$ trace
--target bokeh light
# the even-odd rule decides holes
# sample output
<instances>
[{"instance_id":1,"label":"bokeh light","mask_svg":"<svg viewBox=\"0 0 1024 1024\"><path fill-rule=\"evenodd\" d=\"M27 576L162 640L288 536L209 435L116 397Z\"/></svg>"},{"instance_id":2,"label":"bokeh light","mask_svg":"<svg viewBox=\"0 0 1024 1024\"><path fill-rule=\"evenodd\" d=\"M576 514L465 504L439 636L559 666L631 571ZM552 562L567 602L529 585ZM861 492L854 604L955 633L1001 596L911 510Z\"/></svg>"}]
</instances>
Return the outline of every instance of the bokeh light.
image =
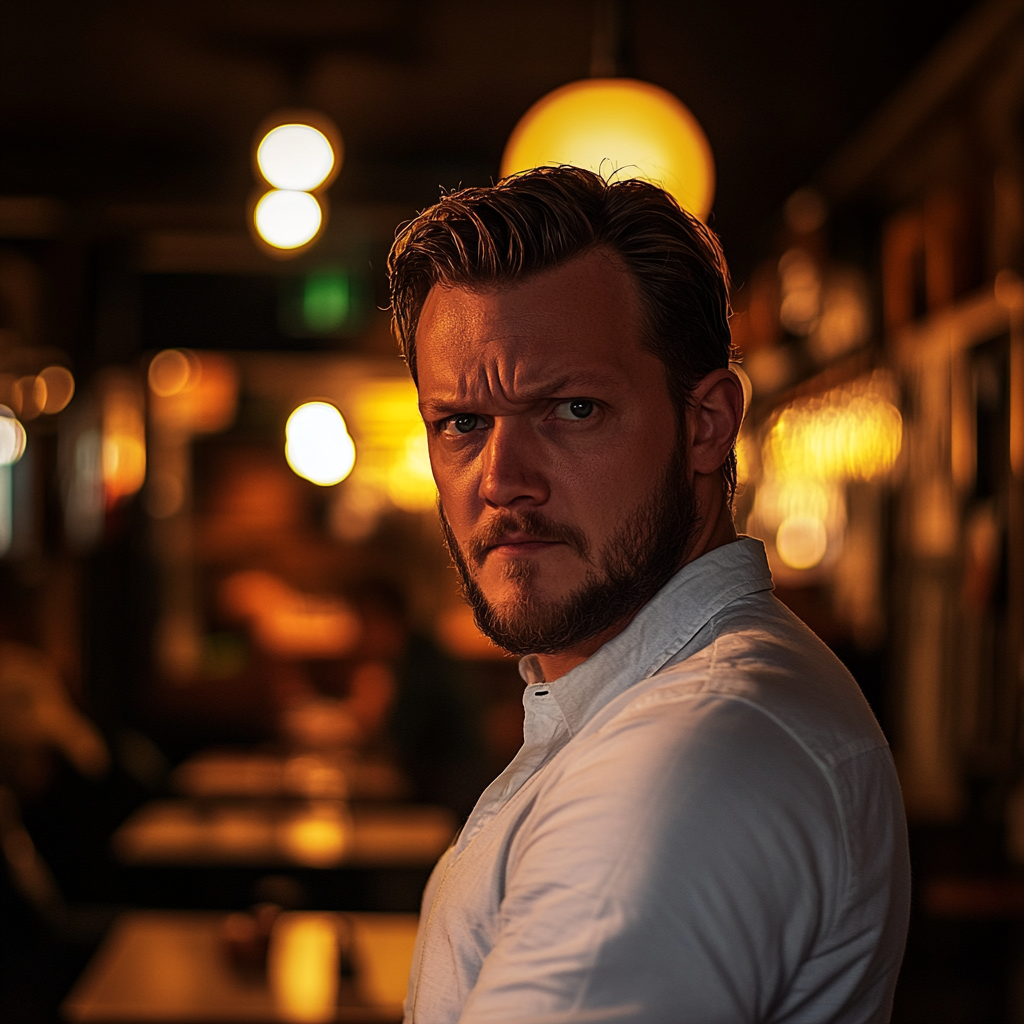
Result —
<instances>
[{"instance_id":1,"label":"bokeh light","mask_svg":"<svg viewBox=\"0 0 1024 1024\"><path fill-rule=\"evenodd\" d=\"M293 471L300 476L322 486L334 485L345 479L352 471L356 457L355 446L342 416L336 407L327 402L315 401L303 404L293 411L286 424L286 458Z\"/></svg>"},{"instance_id":2,"label":"bokeh light","mask_svg":"<svg viewBox=\"0 0 1024 1024\"><path fill-rule=\"evenodd\" d=\"M160 397L168 397L177 394L186 388L196 373L194 357L190 358L190 354L180 349L169 349L156 354L150 363L148 371L148 379L149 385L154 394Z\"/></svg>"},{"instance_id":3,"label":"bokeh light","mask_svg":"<svg viewBox=\"0 0 1024 1024\"><path fill-rule=\"evenodd\" d=\"M795 247L784 253L778 264L781 294L780 298L779 321L786 330L797 336L807 336L817 327L820 315L822 284L820 270L816 262L807 251Z\"/></svg>"},{"instance_id":4,"label":"bokeh light","mask_svg":"<svg viewBox=\"0 0 1024 1024\"><path fill-rule=\"evenodd\" d=\"M895 404L895 388L890 374L878 371L818 395L796 399L778 410L768 424L759 454L760 471L747 530L774 542L774 550L783 565L796 571L833 564L842 549L846 525L846 484L881 479L893 469L902 447L902 418ZM755 453L745 452L745 467L749 475L755 460Z\"/></svg>"},{"instance_id":5,"label":"bokeh light","mask_svg":"<svg viewBox=\"0 0 1024 1024\"><path fill-rule=\"evenodd\" d=\"M771 472L788 477L815 477L828 480L869 480L885 474L894 466L902 446L902 418L899 411L886 394L880 378L874 377L832 390L820 397L792 402L778 413L767 435L764 450L764 461Z\"/></svg>"},{"instance_id":6,"label":"bokeh light","mask_svg":"<svg viewBox=\"0 0 1024 1024\"><path fill-rule=\"evenodd\" d=\"M24 453L27 441L26 431L23 426L14 415L13 411L6 406L0 405L0 466L12 465L18 461Z\"/></svg>"},{"instance_id":7,"label":"bokeh light","mask_svg":"<svg viewBox=\"0 0 1024 1024\"><path fill-rule=\"evenodd\" d=\"M262 175L274 188L285 190L311 191L319 187L329 176L335 165L335 153L328 138L312 125L293 123L275 127L264 136L257 149L257 164Z\"/></svg>"},{"instance_id":8,"label":"bokeh light","mask_svg":"<svg viewBox=\"0 0 1024 1024\"><path fill-rule=\"evenodd\" d=\"M344 805L333 801L313 803L305 812L294 817L283 825L279 841L292 858L301 865L312 867L329 867L337 865L346 851L351 837L351 823L344 811Z\"/></svg>"},{"instance_id":9,"label":"bokeh light","mask_svg":"<svg viewBox=\"0 0 1024 1024\"><path fill-rule=\"evenodd\" d=\"M254 212L254 223L259 236L267 243L275 248L286 250L299 248L313 240L319 231L323 222L323 212L316 198L307 192L288 190L272 190L264 195L257 203Z\"/></svg>"},{"instance_id":10,"label":"bokeh light","mask_svg":"<svg viewBox=\"0 0 1024 1024\"><path fill-rule=\"evenodd\" d=\"M337 1019L337 1004L339 945L336 925L328 915L309 913L285 913L278 918L273 930L268 961L268 974L272 996L280 1019L298 1024L317 1024Z\"/></svg>"},{"instance_id":11,"label":"bokeh light","mask_svg":"<svg viewBox=\"0 0 1024 1024\"><path fill-rule=\"evenodd\" d=\"M776 536L776 550L785 564L794 569L809 569L819 564L826 554L828 543L827 529L824 521L816 515L797 515L788 517L780 524Z\"/></svg>"},{"instance_id":12,"label":"bokeh light","mask_svg":"<svg viewBox=\"0 0 1024 1024\"><path fill-rule=\"evenodd\" d=\"M47 401L48 391L46 382L41 376L33 375L28 375L17 379L14 383L11 394L13 409L22 420L29 421L34 419L43 412Z\"/></svg>"},{"instance_id":13,"label":"bokeh light","mask_svg":"<svg viewBox=\"0 0 1024 1024\"><path fill-rule=\"evenodd\" d=\"M692 113L672 94L652 84L625 78L595 78L570 83L543 97L529 109L516 126L506 146L500 169L503 176L541 165L568 164L596 171L606 177L645 179L665 187L686 210L704 221L710 211L715 193L715 172L713 155L705 133Z\"/></svg>"},{"instance_id":14,"label":"bokeh light","mask_svg":"<svg viewBox=\"0 0 1024 1024\"><path fill-rule=\"evenodd\" d=\"M54 414L63 410L70 403L75 391L75 383L73 375L67 368L57 365L47 367L40 372L38 379L42 381L46 388L46 395L43 405L42 411L47 414Z\"/></svg>"},{"instance_id":15,"label":"bokeh light","mask_svg":"<svg viewBox=\"0 0 1024 1024\"><path fill-rule=\"evenodd\" d=\"M141 488L146 476L146 440L143 395L134 378L126 372L111 372L104 382L102 400L102 436L101 465L107 508L113 507L117 502L134 494Z\"/></svg>"},{"instance_id":16,"label":"bokeh light","mask_svg":"<svg viewBox=\"0 0 1024 1024\"><path fill-rule=\"evenodd\" d=\"M431 511L436 505L437 493L430 462L426 436L422 426L417 426L407 437L400 456L391 466L388 477L387 491L389 497L396 507L410 512Z\"/></svg>"},{"instance_id":17,"label":"bokeh light","mask_svg":"<svg viewBox=\"0 0 1024 1024\"><path fill-rule=\"evenodd\" d=\"M211 433L225 429L234 418L238 400L239 376L235 361L221 354L206 352L201 354L185 349L168 349L154 356L147 371L151 396L150 411L154 426L174 432Z\"/></svg>"},{"instance_id":18,"label":"bokeh light","mask_svg":"<svg viewBox=\"0 0 1024 1024\"><path fill-rule=\"evenodd\" d=\"M750 526L759 535L773 540L776 553L784 565L792 569L807 570L838 554L846 524L846 505L843 487L838 482L802 477L787 477L768 474L758 484Z\"/></svg>"}]
</instances>

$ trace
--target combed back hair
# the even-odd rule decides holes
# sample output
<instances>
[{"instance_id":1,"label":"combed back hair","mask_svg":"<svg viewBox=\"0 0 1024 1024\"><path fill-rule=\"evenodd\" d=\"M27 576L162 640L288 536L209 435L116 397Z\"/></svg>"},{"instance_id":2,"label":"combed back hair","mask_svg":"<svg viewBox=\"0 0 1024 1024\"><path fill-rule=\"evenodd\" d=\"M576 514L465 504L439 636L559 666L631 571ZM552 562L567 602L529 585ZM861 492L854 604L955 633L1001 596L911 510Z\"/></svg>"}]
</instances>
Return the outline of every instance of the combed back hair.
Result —
<instances>
[{"instance_id":1,"label":"combed back hair","mask_svg":"<svg viewBox=\"0 0 1024 1024\"><path fill-rule=\"evenodd\" d=\"M640 180L607 181L593 172L569 166L538 168L506 178L494 186L463 189L446 195L399 230L388 260L393 326L408 368L418 384L415 339L418 320L432 286L504 287L599 248L614 254L631 274L638 288L645 344L665 366L668 385L681 424L694 387L708 372L728 366L732 350L729 324L728 271L718 239L710 229L685 211L664 189ZM734 451L721 468L727 495L731 498L737 481Z\"/></svg>"}]
</instances>

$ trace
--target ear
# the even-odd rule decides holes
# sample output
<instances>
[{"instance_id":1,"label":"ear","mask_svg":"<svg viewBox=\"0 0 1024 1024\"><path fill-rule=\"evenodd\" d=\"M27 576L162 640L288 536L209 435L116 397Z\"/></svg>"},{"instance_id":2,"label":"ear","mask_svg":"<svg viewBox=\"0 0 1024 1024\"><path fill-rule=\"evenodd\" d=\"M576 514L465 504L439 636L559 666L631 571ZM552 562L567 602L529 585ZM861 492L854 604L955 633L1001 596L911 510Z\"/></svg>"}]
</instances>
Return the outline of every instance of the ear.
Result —
<instances>
[{"instance_id":1,"label":"ear","mask_svg":"<svg viewBox=\"0 0 1024 1024\"><path fill-rule=\"evenodd\" d=\"M724 368L713 371L702 379L692 391L688 414L690 439L689 466L694 473L710 475L717 472L725 461L735 441L743 416L744 395L739 379L731 370Z\"/></svg>"}]
</instances>

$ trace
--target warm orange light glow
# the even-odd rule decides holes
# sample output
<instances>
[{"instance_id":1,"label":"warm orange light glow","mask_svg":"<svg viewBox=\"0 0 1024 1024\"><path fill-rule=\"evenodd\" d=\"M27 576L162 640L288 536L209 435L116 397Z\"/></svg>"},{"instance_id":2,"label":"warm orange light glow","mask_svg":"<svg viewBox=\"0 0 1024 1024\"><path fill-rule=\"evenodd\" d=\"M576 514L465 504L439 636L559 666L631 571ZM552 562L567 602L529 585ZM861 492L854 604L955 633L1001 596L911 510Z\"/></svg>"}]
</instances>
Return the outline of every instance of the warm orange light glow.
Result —
<instances>
[{"instance_id":1,"label":"warm orange light glow","mask_svg":"<svg viewBox=\"0 0 1024 1024\"><path fill-rule=\"evenodd\" d=\"M751 475L753 460L755 456L754 450L755 446L747 433L741 432L736 441L737 483L740 487L746 484Z\"/></svg>"},{"instance_id":2,"label":"warm orange light glow","mask_svg":"<svg viewBox=\"0 0 1024 1024\"><path fill-rule=\"evenodd\" d=\"M337 1004L339 943L335 922L326 914L302 913L287 913L280 916L274 926L269 954L268 973L272 995L281 1019L296 1024L320 1024L336 1019Z\"/></svg>"},{"instance_id":3,"label":"warm orange light glow","mask_svg":"<svg viewBox=\"0 0 1024 1024\"><path fill-rule=\"evenodd\" d=\"M285 658L330 658L342 656L350 652L360 634L359 620L348 604L330 594L309 594L297 591L277 576L256 570L233 573L222 582L218 595L219 603L229 617L248 621L258 642L268 651Z\"/></svg>"},{"instance_id":4,"label":"warm orange light glow","mask_svg":"<svg viewBox=\"0 0 1024 1024\"><path fill-rule=\"evenodd\" d=\"M186 388L192 380L198 377L200 372L193 355L181 349L169 349L159 353L151 360L148 372L148 381L153 394L160 398L173 396Z\"/></svg>"},{"instance_id":5,"label":"warm orange light glow","mask_svg":"<svg viewBox=\"0 0 1024 1024\"><path fill-rule=\"evenodd\" d=\"M776 548L784 563L794 569L809 569L819 564L826 554L828 543L826 524L820 517L812 515L797 515L788 517L780 524L776 536Z\"/></svg>"},{"instance_id":6,"label":"warm orange light glow","mask_svg":"<svg viewBox=\"0 0 1024 1024\"><path fill-rule=\"evenodd\" d=\"M902 445L902 419L899 411L886 395L880 379L872 378L834 389L819 398L801 400L790 404L777 415L765 441L764 458L769 471L781 476L817 478L827 480L869 480L887 473L894 465Z\"/></svg>"},{"instance_id":7,"label":"warm orange light glow","mask_svg":"<svg viewBox=\"0 0 1024 1024\"><path fill-rule=\"evenodd\" d=\"M429 511L435 509L437 493L430 466L424 427L419 413L415 386L408 380L380 380L365 383L355 397L353 411L359 425L366 471L364 480L379 489L384 497L397 507L407 511Z\"/></svg>"},{"instance_id":8,"label":"warm orange light glow","mask_svg":"<svg viewBox=\"0 0 1024 1024\"><path fill-rule=\"evenodd\" d=\"M348 781L342 766L329 758L314 754L301 754L285 758L279 755L255 752L215 751L203 752L187 760L172 773L172 782L178 791L193 797L266 797L293 796L341 800L348 796Z\"/></svg>"},{"instance_id":9,"label":"warm orange light glow","mask_svg":"<svg viewBox=\"0 0 1024 1024\"><path fill-rule=\"evenodd\" d=\"M761 480L756 491L752 521L747 527L763 537L773 539L777 554L786 567L803 570L819 565L827 555L836 554L846 522L846 507L842 487L836 483L813 478L778 476L768 472Z\"/></svg>"},{"instance_id":10,"label":"warm orange light glow","mask_svg":"<svg viewBox=\"0 0 1024 1024\"><path fill-rule=\"evenodd\" d=\"M801 571L834 562L841 550L846 523L845 483L877 479L891 471L901 450L903 421L893 399L894 388L888 375L880 371L817 396L795 400L778 411L770 422L760 453L761 470L748 529L774 543L775 552L784 566Z\"/></svg>"},{"instance_id":11,"label":"warm orange light glow","mask_svg":"<svg viewBox=\"0 0 1024 1024\"><path fill-rule=\"evenodd\" d=\"M793 248L784 253L778 264L781 291L779 317L780 322L785 329L799 336L805 336L811 333L818 324L821 304L821 277L819 268L813 257L801 248Z\"/></svg>"},{"instance_id":12,"label":"warm orange light glow","mask_svg":"<svg viewBox=\"0 0 1024 1024\"><path fill-rule=\"evenodd\" d=\"M234 363L225 356L213 353L196 353L182 348L161 351L151 361L148 372L153 421L161 428L190 433L215 433L229 426L235 415L238 393L238 372Z\"/></svg>"},{"instance_id":13,"label":"warm orange light glow","mask_svg":"<svg viewBox=\"0 0 1024 1024\"><path fill-rule=\"evenodd\" d=\"M306 812L294 817L283 825L280 840L281 846L297 863L311 867L327 867L335 865L340 861L349 843L351 827L342 804L324 803L315 804Z\"/></svg>"},{"instance_id":14,"label":"warm orange light glow","mask_svg":"<svg viewBox=\"0 0 1024 1024\"><path fill-rule=\"evenodd\" d=\"M54 414L63 410L70 403L75 391L75 382L72 373L65 367L56 365L47 367L39 373L39 378L46 386L46 396L42 410L45 414Z\"/></svg>"},{"instance_id":15,"label":"warm orange light glow","mask_svg":"<svg viewBox=\"0 0 1024 1024\"><path fill-rule=\"evenodd\" d=\"M285 453L289 465L296 474L321 486L331 486L345 479L352 471L356 458L355 446L343 417L336 407L325 401L306 402L294 410L287 420Z\"/></svg>"},{"instance_id":16,"label":"warm orange light glow","mask_svg":"<svg viewBox=\"0 0 1024 1024\"><path fill-rule=\"evenodd\" d=\"M108 507L137 492L144 482L146 470L146 443L142 393L134 378L124 371L108 374L104 384L102 398L102 446L101 459L105 496Z\"/></svg>"},{"instance_id":17,"label":"warm orange light glow","mask_svg":"<svg viewBox=\"0 0 1024 1024\"><path fill-rule=\"evenodd\" d=\"M11 389L11 400L14 411L26 422L34 419L43 412L47 401L47 383L41 376L28 375L20 378L15 381Z\"/></svg>"},{"instance_id":18,"label":"warm orange light glow","mask_svg":"<svg viewBox=\"0 0 1024 1024\"><path fill-rule=\"evenodd\" d=\"M488 638L477 628L472 610L466 605L461 603L441 613L438 617L436 627L438 638L446 651L457 657L474 660L490 659L497 660L505 659L509 656Z\"/></svg>"},{"instance_id":19,"label":"warm orange light glow","mask_svg":"<svg viewBox=\"0 0 1024 1024\"><path fill-rule=\"evenodd\" d=\"M364 916L353 930L354 959L359 966L358 977L358 990L365 1002L373 1005L394 1007L397 1012L396 1017L401 1014L401 1005L407 994L407 989L416 936L415 917L403 918L398 915L377 914Z\"/></svg>"},{"instance_id":20,"label":"warm orange light glow","mask_svg":"<svg viewBox=\"0 0 1024 1024\"><path fill-rule=\"evenodd\" d=\"M398 508L411 512L432 510L435 506L437 493L431 469L426 437L422 426L416 426L406 438L399 457L390 468L388 480L388 496Z\"/></svg>"},{"instance_id":21,"label":"warm orange light glow","mask_svg":"<svg viewBox=\"0 0 1024 1024\"><path fill-rule=\"evenodd\" d=\"M714 159L706 135L693 114L674 95L650 83L624 78L594 78L566 84L535 103L520 120L507 143L501 166L502 176L537 166L565 163L593 170L607 177L642 178L664 186L686 210L704 221L710 211L715 191Z\"/></svg>"}]
</instances>

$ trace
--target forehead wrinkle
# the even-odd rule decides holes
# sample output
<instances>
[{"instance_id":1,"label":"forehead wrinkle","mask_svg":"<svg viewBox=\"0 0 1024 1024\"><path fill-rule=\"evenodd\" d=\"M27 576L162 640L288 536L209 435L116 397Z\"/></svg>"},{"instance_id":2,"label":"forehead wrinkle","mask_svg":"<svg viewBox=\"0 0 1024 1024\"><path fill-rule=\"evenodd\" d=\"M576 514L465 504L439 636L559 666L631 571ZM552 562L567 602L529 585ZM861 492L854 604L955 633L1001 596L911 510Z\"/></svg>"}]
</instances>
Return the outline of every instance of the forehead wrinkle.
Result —
<instances>
[{"instance_id":1,"label":"forehead wrinkle","mask_svg":"<svg viewBox=\"0 0 1024 1024\"><path fill-rule=\"evenodd\" d=\"M478 380L486 394L499 394L509 405L529 405L543 399L554 397L591 397L591 389L617 390L622 384L622 378L616 374L583 369L571 371L551 378L518 386L514 382L510 388L500 384L497 388L493 387L485 366L482 362L479 366ZM446 394L421 402L421 408L439 411L458 408L470 404L479 396L473 392L466 377L460 376L454 389Z\"/></svg>"},{"instance_id":2,"label":"forehead wrinkle","mask_svg":"<svg viewBox=\"0 0 1024 1024\"><path fill-rule=\"evenodd\" d=\"M448 412L469 411L474 402L494 401L519 406L558 394L563 398L580 397L605 398L604 392L628 388L632 376L623 351L591 363L579 343L594 316L603 319L597 309L562 308L555 295L542 298L527 296L527 291L543 284L546 272L508 287L473 287L437 283L431 289L418 330L428 325L435 362L424 407ZM564 359L557 356L563 331L568 348ZM566 274L567 267L552 268L552 274ZM622 270L602 253L602 261ZM599 334L604 321L592 324ZM637 298L630 287L630 300Z\"/></svg>"}]
</instances>

